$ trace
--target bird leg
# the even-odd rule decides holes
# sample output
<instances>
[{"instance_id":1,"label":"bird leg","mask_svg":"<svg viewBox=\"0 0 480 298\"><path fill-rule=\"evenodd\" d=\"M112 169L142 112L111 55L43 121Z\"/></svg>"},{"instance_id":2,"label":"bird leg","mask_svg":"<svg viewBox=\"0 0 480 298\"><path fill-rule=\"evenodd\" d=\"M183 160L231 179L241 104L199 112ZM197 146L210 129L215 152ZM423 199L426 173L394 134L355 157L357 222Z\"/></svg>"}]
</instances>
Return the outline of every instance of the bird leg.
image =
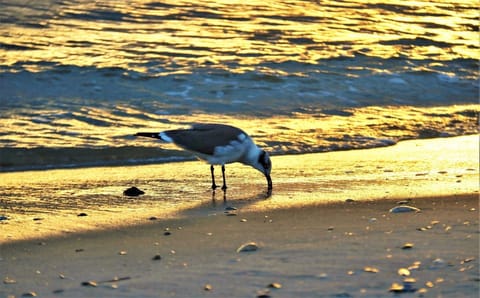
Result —
<instances>
[{"instance_id":1,"label":"bird leg","mask_svg":"<svg viewBox=\"0 0 480 298\"><path fill-rule=\"evenodd\" d=\"M222 173L223 183L222 190L225 191L226 191L227 188L225 176L225 167L222 163Z\"/></svg>"},{"instance_id":2,"label":"bird leg","mask_svg":"<svg viewBox=\"0 0 480 298\"><path fill-rule=\"evenodd\" d=\"M214 171L214 167L212 164L210 168L211 172L212 186L211 185L212 190L215 190L217 187L216 183L215 185Z\"/></svg>"}]
</instances>

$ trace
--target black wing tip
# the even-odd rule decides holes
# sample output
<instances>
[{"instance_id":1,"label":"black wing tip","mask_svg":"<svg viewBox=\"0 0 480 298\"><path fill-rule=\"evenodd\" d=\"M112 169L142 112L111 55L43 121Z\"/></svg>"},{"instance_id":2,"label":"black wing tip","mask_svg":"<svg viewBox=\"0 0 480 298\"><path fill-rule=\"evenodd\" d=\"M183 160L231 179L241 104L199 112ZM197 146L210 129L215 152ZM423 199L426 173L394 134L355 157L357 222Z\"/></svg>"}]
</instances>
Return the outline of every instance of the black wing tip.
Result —
<instances>
[{"instance_id":1,"label":"black wing tip","mask_svg":"<svg viewBox=\"0 0 480 298\"><path fill-rule=\"evenodd\" d=\"M136 135L135 136L145 137L156 138L160 138L159 134L158 133L144 132L138 132L134 134Z\"/></svg>"}]
</instances>

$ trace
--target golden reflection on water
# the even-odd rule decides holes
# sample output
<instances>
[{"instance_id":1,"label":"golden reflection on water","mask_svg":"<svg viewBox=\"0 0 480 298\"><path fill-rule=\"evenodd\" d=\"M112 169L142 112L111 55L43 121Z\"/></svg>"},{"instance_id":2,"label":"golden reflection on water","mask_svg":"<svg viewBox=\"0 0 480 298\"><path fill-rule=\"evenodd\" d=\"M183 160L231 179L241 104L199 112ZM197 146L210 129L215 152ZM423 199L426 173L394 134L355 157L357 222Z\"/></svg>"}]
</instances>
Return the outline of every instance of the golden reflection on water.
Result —
<instances>
[{"instance_id":1,"label":"golden reflection on water","mask_svg":"<svg viewBox=\"0 0 480 298\"><path fill-rule=\"evenodd\" d=\"M208 65L212 67L229 68L228 63L236 63L232 71L248 71L265 62L297 61L304 63L317 63L319 59L354 56L358 51L371 56L386 58L404 55L414 59L427 59L433 56L439 60L451 60L457 58L479 59L477 30L471 30L477 26L477 1L383 1L379 3L359 1L340 2L332 1L262 1L235 2L218 0L208 2L186 1L169 1L157 2L136 0L127 2L107 1L101 5L91 1L72 3L66 5L52 4L48 15L35 26L1 26L0 42L27 48L23 50L0 51L0 64L11 65L18 61L48 61L81 66L111 67L115 66L145 72L145 63L159 60L159 66L174 72L186 72L177 66L191 67ZM415 38L427 38L432 41L426 44L416 43Z\"/></svg>"},{"instance_id":2,"label":"golden reflection on water","mask_svg":"<svg viewBox=\"0 0 480 298\"><path fill-rule=\"evenodd\" d=\"M192 123L212 122L226 123L240 127L252 136L256 143L272 154L289 154L390 146L399 140L419 138L431 138L478 133L477 115L480 109L479 105L458 106L430 108L403 107L369 107L352 109L352 115L305 114L301 113L281 117L259 118L204 114L184 115L169 115L167 123L162 115L144 113L149 118L140 120L132 116L143 112L127 107L116 107L127 116L122 116L100 109L84 109L82 113L74 112L76 116L67 118L57 117L52 121L40 118L36 119L31 117L10 119L6 122L4 133L0 138L5 147L0 149L0 167L83 165L91 163L108 164L125 164L130 160L145 161L150 159L175 157L185 159L193 156L188 153L178 152L175 146L144 138L134 138L134 134L139 131L159 131L187 127Z\"/></svg>"}]
</instances>

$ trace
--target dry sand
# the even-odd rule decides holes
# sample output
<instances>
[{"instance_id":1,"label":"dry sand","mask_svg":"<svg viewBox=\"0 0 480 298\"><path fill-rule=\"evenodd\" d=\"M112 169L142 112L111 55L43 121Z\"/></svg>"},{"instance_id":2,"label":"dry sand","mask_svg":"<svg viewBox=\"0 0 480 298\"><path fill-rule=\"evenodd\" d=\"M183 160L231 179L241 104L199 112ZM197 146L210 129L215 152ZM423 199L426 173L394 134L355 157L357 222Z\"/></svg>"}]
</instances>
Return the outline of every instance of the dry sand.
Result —
<instances>
[{"instance_id":1,"label":"dry sand","mask_svg":"<svg viewBox=\"0 0 480 298\"><path fill-rule=\"evenodd\" d=\"M274 158L274 194L268 199L260 189L267 187L255 172L242 167L228 167L230 188L225 203L219 191L213 201L208 188L208 167L199 163L182 163L167 169L165 165L0 174L2 189L25 199L2 202L2 211L9 219L3 220L0 251L0 297L36 296L41 297L205 297L384 297L400 295L388 292L393 283L404 284L405 277L398 273L411 274L413 292L399 294L403 297L477 297L479 289L478 136L460 138L405 142L389 148ZM134 184L148 193L135 199L117 196L125 187L132 185L129 176L135 176ZM402 201L422 211L398 213L388 212ZM236 252L241 244L255 242L259 249L249 252Z\"/></svg>"},{"instance_id":2,"label":"dry sand","mask_svg":"<svg viewBox=\"0 0 480 298\"><path fill-rule=\"evenodd\" d=\"M25 293L34 292L40 297L253 297L269 292L270 297L388 297L391 285L396 282L402 284L404 278L397 273L400 268L405 268L416 281L412 287L418 290L406 297L475 297L478 292L478 198L474 196L419 198L408 203L422 209L420 213L388 213L396 202L386 201L339 203L282 210L258 212L240 212L234 217L221 212L207 217L166 220L129 228L74 235L66 238L38 240L2 245L2 276L5 280L12 279L17 283L1 285L0 295L20 297ZM251 252L236 252L240 245L255 241L259 248ZM279 283L282 287L278 289L267 288L271 283ZM96 282L96 287L81 285L88 281ZM205 290L206 285L212 286L210 291ZM413 244L411 248L404 247L409 243Z\"/></svg>"}]
</instances>

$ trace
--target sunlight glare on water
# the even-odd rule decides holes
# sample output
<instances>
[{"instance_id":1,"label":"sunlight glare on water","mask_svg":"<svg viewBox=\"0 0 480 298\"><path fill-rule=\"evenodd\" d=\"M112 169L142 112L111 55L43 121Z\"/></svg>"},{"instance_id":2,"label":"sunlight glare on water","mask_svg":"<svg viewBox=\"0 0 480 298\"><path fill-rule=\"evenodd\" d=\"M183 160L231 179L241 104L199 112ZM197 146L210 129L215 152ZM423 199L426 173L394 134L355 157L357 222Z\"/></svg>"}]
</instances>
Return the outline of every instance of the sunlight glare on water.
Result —
<instances>
[{"instance_id":1,"label":"sunlight glare on water","mask_svg":"<svg viewBox=\"0 0 480 298\"><path fill-rule=\"evenodd\" d=\"M195 68L205 66L243 72L254 69L267 62L274 63L293 61L304 63L316 63L321 59L353 56L360 53L370 56L389 58L400 56L408 56L413 59L435 58L435 60L449 60L457 58L479 58L478 45L477 19L476 2L472 1L296 1L188 1L105 1L101 3L89 1L50 2L44 1L39 3L21 2L15 6L8 6L2 15L15 14L15 20L24 26L11 28L8 21L0 26L0 30L9 30L8 34L2 33L0 41L7 47L14 47L18 51L0 51L0 64L11 65L19 61L45 61L67 65L107 67L119 67L153 75L190 72ZM42 7L39 11L31 10L30 5ZM266 65L262 65L265 72L274 71ZM39 65L29 65L35 69Z\"/></svg>"}]
</instances>

